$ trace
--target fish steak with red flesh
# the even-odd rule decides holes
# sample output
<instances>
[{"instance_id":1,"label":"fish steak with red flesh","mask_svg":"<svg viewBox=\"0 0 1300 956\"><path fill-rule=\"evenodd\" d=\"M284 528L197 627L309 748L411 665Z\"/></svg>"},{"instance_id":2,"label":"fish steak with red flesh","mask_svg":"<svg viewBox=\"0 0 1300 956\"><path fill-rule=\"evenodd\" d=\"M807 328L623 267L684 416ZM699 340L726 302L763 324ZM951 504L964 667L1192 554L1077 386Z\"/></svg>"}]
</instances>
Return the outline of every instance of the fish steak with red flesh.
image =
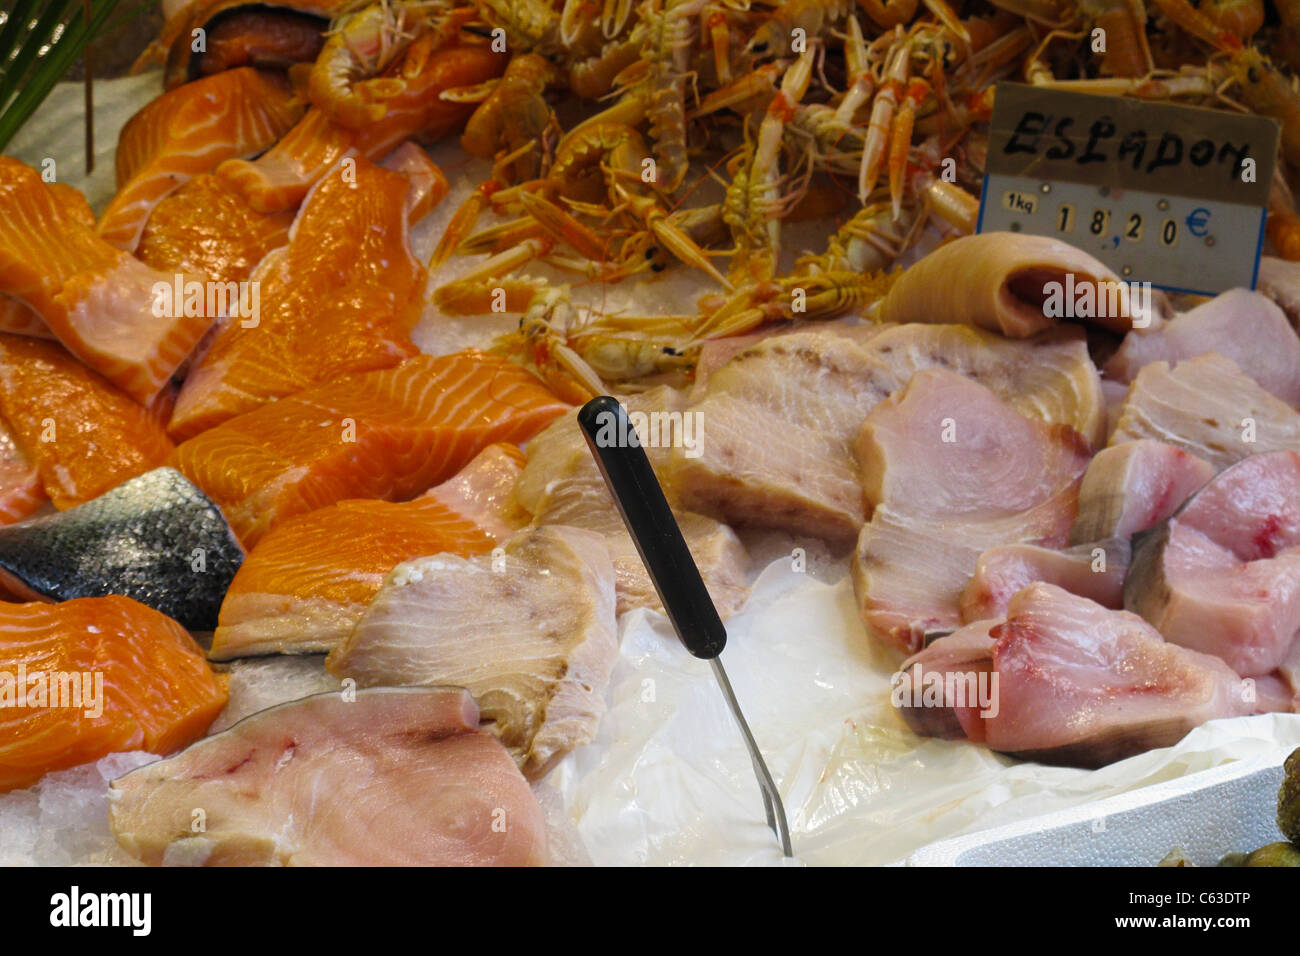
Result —
<instances>
[{"instance_id":1,"label":"fish steak with red flesh","mask_svg":"<svg viewBox=\"0 0 1300 956\"><path fill-rule=\"evenodd\" d=\"M1134 538L1134 553L1124 585L1125 607L1145 618L1172 642L1219 656L1244 677L1262 676L1283 665L1300 632L1300 454L1290 450L1252 456L1227 469L1192 497L1175 516Z\"/></svg>"},{"instance_id":2,"label":"fish steak with red flesh","mask_svg":"<svg viewBox=\"0 0 1300 956\"><path fill-rule=\"evenodd\" d=\"M1188 497L1214 477L1216 469L1206 461L1178 447L1149 439L1138 439L1102 449L1094 456L1085 472L1079 494L1078 514L1070 536L1071 545L1082 545L1113 537L1126 539L1157 524L1172 515Z\"/></svg>"},{"instance_id":3,"label":"fish steak with red flesh","mask_svg":"<svg viewBox=\"0 0 1300 956\"><path fill-rule=\"evenodd\" d=\"M918 683L934 682L937 702L920 702L938 713L902 714L920 733L951 728L955 719L969 739L1028 760L1095 768L1150 749L1172 745L1205 721L1252 713L1251 690L1221 659L1166 642L1157 631L1135 614L1112 610L1047 583L1035 583L1013 597L1005 621L983 621L934 642L903 665L905 673L921 667ZM947 693L985 668L986 707ZM915 704L915 691L904 700Z\"/></svg>"}]
</instances>

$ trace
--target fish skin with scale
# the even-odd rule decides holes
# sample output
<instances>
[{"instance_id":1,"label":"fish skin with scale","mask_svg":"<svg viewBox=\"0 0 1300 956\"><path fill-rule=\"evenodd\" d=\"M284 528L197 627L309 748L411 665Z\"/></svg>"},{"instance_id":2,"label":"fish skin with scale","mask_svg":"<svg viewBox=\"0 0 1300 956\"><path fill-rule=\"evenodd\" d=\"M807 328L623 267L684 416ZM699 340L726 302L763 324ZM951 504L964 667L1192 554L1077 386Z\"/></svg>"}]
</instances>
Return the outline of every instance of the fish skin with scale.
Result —
<instances>
[{"instance_id":1,"label":"fish skin with scale","mask_svg":"<svg viewBox=\"0 0 1300 956\"><path fill-rule=\"evenodd\" d=\"M214 630L223 597L245 554L218 507L204 493L173 468L158 468L128 481L82 505L60 513L0 528L0 579L11 590L25 598L60 600L116 594L127 596L170 617L192 631ZM196 548L203 551L203 571L194 570Z\"/></svg>"}]
</instances>

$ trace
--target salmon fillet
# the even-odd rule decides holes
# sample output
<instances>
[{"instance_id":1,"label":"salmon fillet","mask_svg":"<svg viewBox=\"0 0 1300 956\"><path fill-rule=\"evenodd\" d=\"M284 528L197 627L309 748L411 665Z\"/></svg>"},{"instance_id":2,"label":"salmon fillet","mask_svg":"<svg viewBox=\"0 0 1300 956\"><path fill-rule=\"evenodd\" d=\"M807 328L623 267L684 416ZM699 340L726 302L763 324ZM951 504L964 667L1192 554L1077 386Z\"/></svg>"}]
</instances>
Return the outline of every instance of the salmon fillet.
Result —
<instances>
[{"instance_id":1,"label":"salmon fillet","mask_svg":"<svg viewBox=\"0 0 1300 956\"><path fill-rule=\"evenodd\" d=\"M523 456L515 446L500 444L488 447L454 479L409 502L347 500L288 519L267 534L245 560L226 594L209 657L215 660L266 653L309 653L331 650L350 633L389 572L400 562L430 554L449 553L467 557L487 552L511 531L474 497L499 498L521 471Z\"/></svg>"},{"instance_id":2,"label":"salmon fillet","mask_svg":"<svg viewBox=\"0 0 1300 956\"><path fill-rule=\"evenodd\" d=\"M92 761L114 752L142 749L165 755L199 738L227 703L226 677L212 673L196 643L177 622L126 597L113 595L58 603L0 604L0 699L10 706L0 707L0 792L31 785L48 772ZM102 680L102 714L88 717L85 697L78 706L48 706L56 702L47 697L43 707L34 695L37 686L49 687L49 674L89 674ZM24 706L16 706L20 666L28 676ZM33 679L38 672L48 679Z\"/></svg>"},{"instance_id":3,"label":"salmon fillet","mask_svg":"<svg viewBox=\"0 0 1300 956\"><path fill-rule=\"evenodd\" d=\"M175 466L210 495L220 506L246 547L251 547L280 520L349 498L407 499L454 474L486 446L497 441L523 442L566 409L533 375L504 359L474 349L445 356L415 356L396 368L349 376L258 408L180 444L174 457Z\"/></svg>"},{"instance_id":4,"label":"salmon fillet","mask_svg":"<svg viewBox=\"0 0 1300 956\"><path fill-rule=\"evenodd\" d=\"M295 221L289 246L272 254L253 274L260 286L260 315L257 321L227 321L185 381L168 429L180 441L266 403L344 374L390 367L418 353L409 333L419 317L426 271L409 250L406 210L411 183L407 177L357 159L351 178L338 168L325 176L313 189Z\"/></svg>"},{"instance_id":5,"label":"salmon fillet","mask_svg":"<svg viewBox=\"0 0 1300 956\"><path fill-rule=\"evenodd\" d=\"M154 99L131 118L121 130L116 155L117 192L98 223L99 236L118 248L134 252L150 213L161 200L197 174L211 171L223 160L256 154L274 144L301 116L306 106L295 98L283 75L243 67L194 81Z\"/></svg>"},{"instance_id":6,"label":"salmon fillet","mask_svg":"<svg viewBox=\"0 0 1300 956\"><path fill-rule=\"evenodd\" d=\"M48 499L38 470L18 445L9 427L0 421L0 525L21 521L39 509Z\"/></svg>"},{"instance_id":7,"label":"salmon fillet","mask_svg":"<svg viewBox=\"0 0 1300 956\"><path fill-rule=\"evenodd\" d=\"M0 413L12 429L16 443L39 472L45 493L60 510L79 505L128 480L166 462L174 448L155 416L100 375L84 366L55 342L0 334Z\"/></svg>"},{"instance_id":8,"label":"salmon fillet","mask_svg":"<svg viewBox=\"0 0 1300 956\"><path fill-rule=\"evenodd\" d=\"M13 159L0 157L0 291L21 299L40 315L54 334L72 353L142 403L151 400L186 358L212 322L210 317L187 315L175 309L170 315L155 315L157 283L173 284L177 276L160 273L104 241L83 221L61 191L50 189L37 171Z\"/></svg>"},{"instance_id":9,"label":"salmon fillet","mask_svg":"<svg viewBox=\"0 0 1300 956\"><path fill-rule=\"evenodd\" d=\"M136 253L140 261L157 270L205 276L214 281L237 282L246 280L267 254L287 243L295 214L293 210L267 215L255 212L237 193L212 174L203 174L193 178L157 204L144 228Z\"/></svg>"}]
</instances>

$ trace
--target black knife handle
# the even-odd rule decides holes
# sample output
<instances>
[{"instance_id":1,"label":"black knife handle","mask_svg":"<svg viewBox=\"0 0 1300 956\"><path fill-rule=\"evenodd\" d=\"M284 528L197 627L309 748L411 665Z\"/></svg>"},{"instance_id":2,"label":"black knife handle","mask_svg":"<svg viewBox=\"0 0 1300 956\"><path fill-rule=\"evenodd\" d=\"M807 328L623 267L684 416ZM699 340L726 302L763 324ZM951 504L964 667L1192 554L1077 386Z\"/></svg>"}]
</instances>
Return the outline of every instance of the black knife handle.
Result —
<instances>
[{"instance_id":1,"label":"black knife handle","mask_svg":"<svg viewBox=\"0 0 1300 956\"><path fill-rule=\"evenodd\" d=\"M579 411L578 422L677 635L692 655L705 659L716 658L726 645L726 632L637 435L622 405L611 396L593 398Z\"/></svg>"}]
</instances>

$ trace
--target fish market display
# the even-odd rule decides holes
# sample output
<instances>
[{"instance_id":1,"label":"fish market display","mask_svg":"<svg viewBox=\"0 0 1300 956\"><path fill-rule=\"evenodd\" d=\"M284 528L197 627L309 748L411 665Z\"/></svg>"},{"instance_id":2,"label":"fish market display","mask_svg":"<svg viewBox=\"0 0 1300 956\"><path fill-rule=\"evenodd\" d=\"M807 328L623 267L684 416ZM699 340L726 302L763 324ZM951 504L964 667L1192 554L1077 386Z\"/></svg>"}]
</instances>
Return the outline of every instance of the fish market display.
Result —
<instances>
[{"instance_id":1,"label":"fish market display","mask_svg":"<svg viewBox=\"0 0 1300 956\"><path fill-rule=\"evenodd\" d=\"M178 398L168 431L180 441L271 401L346 374L394 366L418 352L408 336L418 316L425 272L409 251L405 214L412 183L407 177L360 160L354 161L351 177L337 169L320 179L293 224L289 245L264 259L251 278L260 284L257 321L242 320L226 322L189 373ZM329 316L328 326L321 328L320 315Z\"/></svg>"},{"instance_id":2,"label":"fish market display","mask_svg":"<svg viewBox=\"0 0 1300 956\"><path fill-rule=\"evenodd\" d=\"M159 468L126 482L88 502L64 512L0 528L0 584L24 598L60 601L111 594L124 595L167 615L191 630L209 631L216 625L218 609L244 554L217 506L173 468Z\"/></svg>"},{"instance_id":3,"label":"fish market display","mask_svg":"<svg viewBox=\"0 0 1300 956\"><path fill-rule=\"evenodd\" d=\"M400 564L390 575L351 635L328 656L327 665L336 676L354 678L360 686L411 684L464 686L473 694L492 733L500 738L528 778L543 776L566 752L593 739L604 705L602 694L616 655L613 569L601 536L587 531L555 525L526 531L508 541L500 554L470 559L442 553Z\"/></svg>"},{"instance_id":4,"label":"fish market display","mask_svg":"<svg viewBox=\"0 0 1300 956\"><path fill-rule=\"evenodd\" d=\"M347 376L242 414L179 445L174 456L175 466L219 504L241 541L250 548L279 521L349 498L368 497L402 501L453 475L485 447L499 441L523 442L566 408L531 375L506 359L471 350L443 357L415 356L396 368Z\"/></svg>"},{"instance_id":5,"label":"fish market display","mask_svg":"<svg viewBox=\"0 0 1300 956\"><path fill-rule=\"evenodd\" d=\"M347 638L388 574L399 563L431 554L447 553L468 557L487 552L514 530L494 504L503 493L508 494L520 470L522 455L511 445L491 445L454 478L410 502L347 500L288 519L264 536L244 561L225 596L209 656L215 660L265 653L305 653L329 651Z\"/></svg>"},{"instance_id":6,"label":"fish market display","mask_svg":"<svg viewBox=\"0 0 1300 956\"><path fill-rule=\"evenodd\" d=\"M98 222L98 234L111 244L133 252L148 218L157 203L195 175L213 170L222 160L259 153L277 141L301 115L303 108L280 75L242 67L180 87L151 102L123 127L116 154L118 191Z\"/></svg>"},{"instance_id":7,"label":"fish market display","mask_svg":"<svg viewBox=\"0 0 1300 956\"><path fill-rule=\"evenodd\" d=\"M350 700L337 693L313 696L260 712L164 761L137 769L114 782L110 794L110 825L120 844L131 854L149 864L322 866L535 865L546 862L546 848L541 809L506 751L493 736L479 730L479 710L470 694L459 687L365 689ZM204 811L204 828L196 834L192 826L196 806Z\"/></svg>"},{"instance_id":8,"label":"fish market display","mask_svg":"<svg viewBox=\"0 0 1300 956\"><path fill-rule=\"evenodd\" d=\"M83 504L131 478L164 464L175 448L156 418L98 373L81 364L57 343L22 337L0 334L0 414L9 425L15 442L39 474L44 492L60 510Z\"/></svg>"},{"instance_id":9,"label":"fish market display","mask_svg":"<svg viewBox=\"0 0 1300 956\"><path fill-rule=\"evenodd\" d=\"M1125 607L1150 621L1169 641L1219 656L1245 678L1266 674L1281 666L1300 633L1300 452L1282 451L1251 456L1219 474L1167 521L1135 538L1133 559L1124 584Z\"/></svg>"},{"instance_id":10,"label":"fish market display","mask_svg":"<svg viewBox=\"0 0 1300 956\"><path fill-rule=\"evenodd\" d=\"M126 79L111 198L81 163L36 136L0 160L0 586L0 703L12 669L84 672L108 685L97 704L0 710L0 790L127 749L179 754L129 773L113 786L112 828L123 850L147 864L530 864L547 862L549 828L530 786L551 776L571 821L592 808L573 788L636 760L624 823L661 795L639 786L651 754L628 754L642 724L695 714L672 691L655 707L628 708L621 676L659 649L660 599L577 424L575 407L601 394L623 402L635 431L611 440L643 447L733 644L763 667L794 645L810 669L738 688L784 719L777 787L828 801L799 806L795 838L822 839L841 780L887 779L890 759L922 746L972 767L1035 761L1092 768L1173 744L1202 722L1240 716L1253 728L1300 709L1300 226L1292 182L1300 160L1300 2L1153 0L1152 4L916 0L164 0L165 25ZM1280 125L1280 155L1258 158L1264 235L1190 212L1173 168L1164 227L1119 231L1135 188L1102 185L1111 171L1146 155L1163 190L1166 141L1113 138L1084 206L1055 182L980 196L1009 145L991 125L1010 80L1022 96L1068 91L1253 113ZM764 643L768 615L810 561L835 640ZM1153 291L1155 256L1175 257L1189 279L1218 255L1244 267L1259 246L1258 290ZM801 723L845 686L880 687L882 676L918 691L887 706L865 689L837 706L844 747ZM1040 218L981 233L994 204L1032 216L1041 205L1064 242L1035 234ZM1210 138L1186 147L1194 166L1208 141L1226 175L1236 146ZM0 114L38 94L0 79ZM948 828L975 800L935 805ZM1084 134L1057 124L1040 132L1070 146ZM342 693L285 700L339 682Z\"/></svg>"},{"instance_id":11,"label":"fish market display","mask_svg":"<svg viewBox=\"0 0 1300 956\"><path fill-rule=\"evenodd\" d=\"M170 753L201 737L226 703L226 677L211 672L198 646L178 623L126 597L107 596L65 601L61 603L0 603L0 699L6 702L0 713L0 793L32 784L49 771L77 765L115 752L141 749L160 754Z\"/></svg>"}]
</instances>

